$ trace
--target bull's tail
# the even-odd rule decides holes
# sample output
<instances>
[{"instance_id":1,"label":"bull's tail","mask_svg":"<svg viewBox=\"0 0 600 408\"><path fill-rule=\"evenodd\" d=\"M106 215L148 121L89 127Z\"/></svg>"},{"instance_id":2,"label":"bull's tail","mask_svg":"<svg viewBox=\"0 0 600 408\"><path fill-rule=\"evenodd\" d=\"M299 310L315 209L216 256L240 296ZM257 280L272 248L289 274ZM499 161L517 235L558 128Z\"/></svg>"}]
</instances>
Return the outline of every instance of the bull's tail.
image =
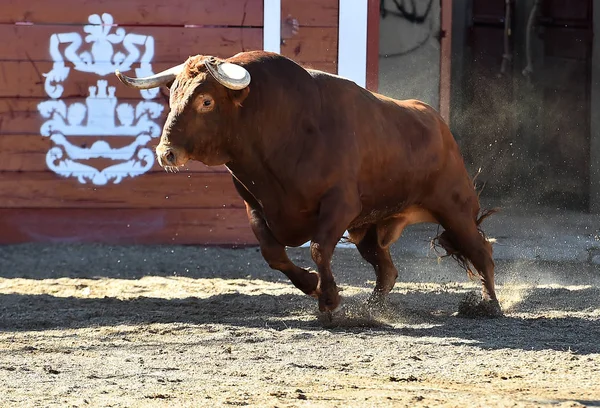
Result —
<instances>
[{"instance_id":1,"label":"bull's tail","mask_svg":"<svg viewBox=\"0 0 600 408\"><path fill-rule=\"evenodd\" d=\"M479 215L476 220L476 225L480 233L488 242L493 243L496 241L492 238L487 238L480 226L483 221L488 217L500 211L500 208L494 206L494 208L483 210L484 211L479 210ZM478 201L482 192L485 187L485 182L478 190L476 182L477 177L481 174L482 170L480 167L475 175L472 179L473 187L477 193Z\"/></svg>"},{"instance_id":2,"label":"bull's tail","mask_svg":"<svg viewBox=\"0 0 600 408\"><path fill-rule=\"evenodd\" d=\"M481 223L488 217L500 211L500 208L496 207L495 208L489 209L484 210L480 211L479 217L476 220L476 224L479 228ZM483 233L481 230L479 231Z\"/></svg>"},{"instance_id":3,"label":"bull's tail","mask_svg":"<svg viewBox=\"0 0 600 408\"><path fill-rule=\"evenodd\" d=\"M437 255L439 259L450 256L466 271L470 279L474 280L478 280L479 273L476 274L472 271L475 269L469 259L465 257L454 240L452 234L448 231L443 231L434 237L430 242L430 247ZM475 222L479 232L485 240L491 244L495 243L497 241L492 238L488 238L480 227L481 224L486 218L499 211L498 207L491 209L481 211ZM442 255L438 251L440 247L444 249L446 253Z\"/></svg>"},{"instance_id":4,"label":"bull's tail","mask_svg":"<svg viewBox=\"0 0 600 408\"><path fill-rule=\"evenodd\" d=\"M447 231L440 233L430 241L430 247L435 251L438 256L438 259L449 256L456 260L459 265L464 269L465 269L470 279L477 279L477 276L473 272L472 264L462 253L459 249L459 245L456 244L451 233ZM485 240L491 244L496 243L495 239L487 237L481 228L481 225L484 220L495 213L500 211L499 207L480 211L475 220L475 223L478 231ZM472 179L473 187L477 193L478 199L485 186L485 182L479 190L476 184L477 177L481 172L481 167ZM440 247L444 249L447 254L441 255L437 252Z\"/></svg>"}]
</instances>

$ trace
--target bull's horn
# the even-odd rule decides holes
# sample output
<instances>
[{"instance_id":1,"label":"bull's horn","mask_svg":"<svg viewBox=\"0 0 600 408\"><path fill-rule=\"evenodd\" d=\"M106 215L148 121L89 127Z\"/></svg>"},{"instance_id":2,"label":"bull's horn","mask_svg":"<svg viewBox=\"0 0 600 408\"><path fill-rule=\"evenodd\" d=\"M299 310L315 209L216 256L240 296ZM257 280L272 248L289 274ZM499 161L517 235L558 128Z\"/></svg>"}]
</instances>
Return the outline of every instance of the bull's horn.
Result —
<instances>
[{"instance_id":1,"label":"bull's horn","mask_svg":"<svg viewBox=\"0 0 600 408\"><path fill-rule=\"evenodd\" d=\"M121 82L130 87L138 89L149 89L158 87L166 84L174 80L179 73L183 70L185 63L183 63L151 76L139 78L134 78L123 75L118 69L114 72Z\"/></svg>"},{"instance_id":2,"label":"bull's horn","mask_svg":"<svg viewBox=\"0 0 600 408\"><path fill-rule=\"evenodd\" d=\"M246 69L239 65L227 62L215 63L214 59L210 59L205 62L205 65L210 73L219 83L228 88L234 90L240 90L245 88L250 84L251 78L249 73Z\"/></svg>"}]
</instances>

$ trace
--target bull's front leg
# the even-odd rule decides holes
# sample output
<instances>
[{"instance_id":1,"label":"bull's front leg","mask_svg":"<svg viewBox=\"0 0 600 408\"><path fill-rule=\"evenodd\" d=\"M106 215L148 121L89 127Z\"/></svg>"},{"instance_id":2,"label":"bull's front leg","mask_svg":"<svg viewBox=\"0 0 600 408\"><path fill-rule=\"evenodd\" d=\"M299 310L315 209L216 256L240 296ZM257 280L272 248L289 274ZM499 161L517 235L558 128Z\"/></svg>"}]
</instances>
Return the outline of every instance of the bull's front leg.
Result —
<instances>
[{"instance_id":1,"label":"bull's front leg","mask_svg":"<svg viewBox=\"0 0 600 408\"><path fill-rule=\"evenodd\" d=\"M319 277L316 272L301 268L293 263L287 255L284 245L277 241L267 224L262 214L259 210L259 204L238 180L234 177L233 182L236 189L244 200L249 221L252 230L259 243L262 256L268 264L270 268L283 272L298 289L310 296L317 298L319 294Z\"/></svg>"},{"instance_id":2,"label":"bull's front leg","mask_svg":"<svg viewBox=\"0 0 600 408\"><path fill-rule=\"evenodd\" d=\"M294 264L289 258L285 250L285 246L281 244L276 240L260 212L252 207L246 201L246 208L251 228L259 243L262 256L268 264L270 268L283 272L298 289L310 296L317 298L319 294L319 277L316 272L301 268Z\"/></svg>"},{"instance_id":3,"label":"bull's front leg","mask_svg":"<svg viewBox=\"0 0 600 408\"><path fill-rule=\"evenodd\" d=\"M317 267L320 279L319 310L323 312L332 312L337 309L341 301L331 267L331 261L336 244L342 236L351 222L360 214L361 206L358 194L354 189L338 187L329 191L321 200L317 228L310 245L312 258Z\"/></svg>"}]
</instances>

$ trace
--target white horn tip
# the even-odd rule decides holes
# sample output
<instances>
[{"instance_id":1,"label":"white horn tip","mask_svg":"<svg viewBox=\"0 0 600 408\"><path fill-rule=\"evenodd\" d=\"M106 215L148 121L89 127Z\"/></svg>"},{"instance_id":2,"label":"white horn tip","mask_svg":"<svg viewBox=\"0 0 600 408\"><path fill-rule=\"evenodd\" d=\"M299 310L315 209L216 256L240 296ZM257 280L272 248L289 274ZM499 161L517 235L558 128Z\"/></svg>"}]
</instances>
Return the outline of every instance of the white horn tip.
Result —
<instances>
[{"instance_id":1,"label":"white horn tip","mask_svg":"<svg viewBox=\"0 0 600 408\"><path fill-rule=\"evenodd\" d=\"M117 69L116 71L115 69L115 74L121 82L127 86L134 88L139 88L137 87L136 87L131 79L120 72L121 71Z\"/></svg>"},{"instance_id":2,"label":"white horn tip","mask_svg":"<svg viewBox=\"0 0 600 408\"><path fill-rule=\"evenodd\" d=\"M116 69L114 73L118 77L120 81L125 82L124 76L123 75L120 71L120 70Z\"/></svg>"}]
</instances>

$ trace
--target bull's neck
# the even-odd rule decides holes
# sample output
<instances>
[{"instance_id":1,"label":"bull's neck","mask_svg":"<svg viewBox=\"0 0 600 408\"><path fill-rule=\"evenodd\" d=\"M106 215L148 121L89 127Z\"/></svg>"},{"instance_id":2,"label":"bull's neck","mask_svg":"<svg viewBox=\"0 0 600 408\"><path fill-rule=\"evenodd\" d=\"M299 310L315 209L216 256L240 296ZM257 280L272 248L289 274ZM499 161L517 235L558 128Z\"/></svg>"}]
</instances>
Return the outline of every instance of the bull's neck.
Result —
<instances>
[{"instance_id":1,"label":"bull's neck","mask_svg":"<svg viewBox=\"0 0 600 408\"><path fill-rule=\"evenodd\" d=\"M290 122L289 118L282 120L279 115L275 100L271 98L262 98L254 99L251 92L238 116L232 117L233 124L230 128L232 133L228 135L228 153L231 159L226 165L230 172L257 198L262 194L269 194L275 191L285 192L285 181L287 161L281 159L283 153L290 160L296 159L287 155L296 150L290 148L290 143L294 143L294 138L290 136L289 132L281 132L280 124Z\"/></svg>"}]
</instances>

